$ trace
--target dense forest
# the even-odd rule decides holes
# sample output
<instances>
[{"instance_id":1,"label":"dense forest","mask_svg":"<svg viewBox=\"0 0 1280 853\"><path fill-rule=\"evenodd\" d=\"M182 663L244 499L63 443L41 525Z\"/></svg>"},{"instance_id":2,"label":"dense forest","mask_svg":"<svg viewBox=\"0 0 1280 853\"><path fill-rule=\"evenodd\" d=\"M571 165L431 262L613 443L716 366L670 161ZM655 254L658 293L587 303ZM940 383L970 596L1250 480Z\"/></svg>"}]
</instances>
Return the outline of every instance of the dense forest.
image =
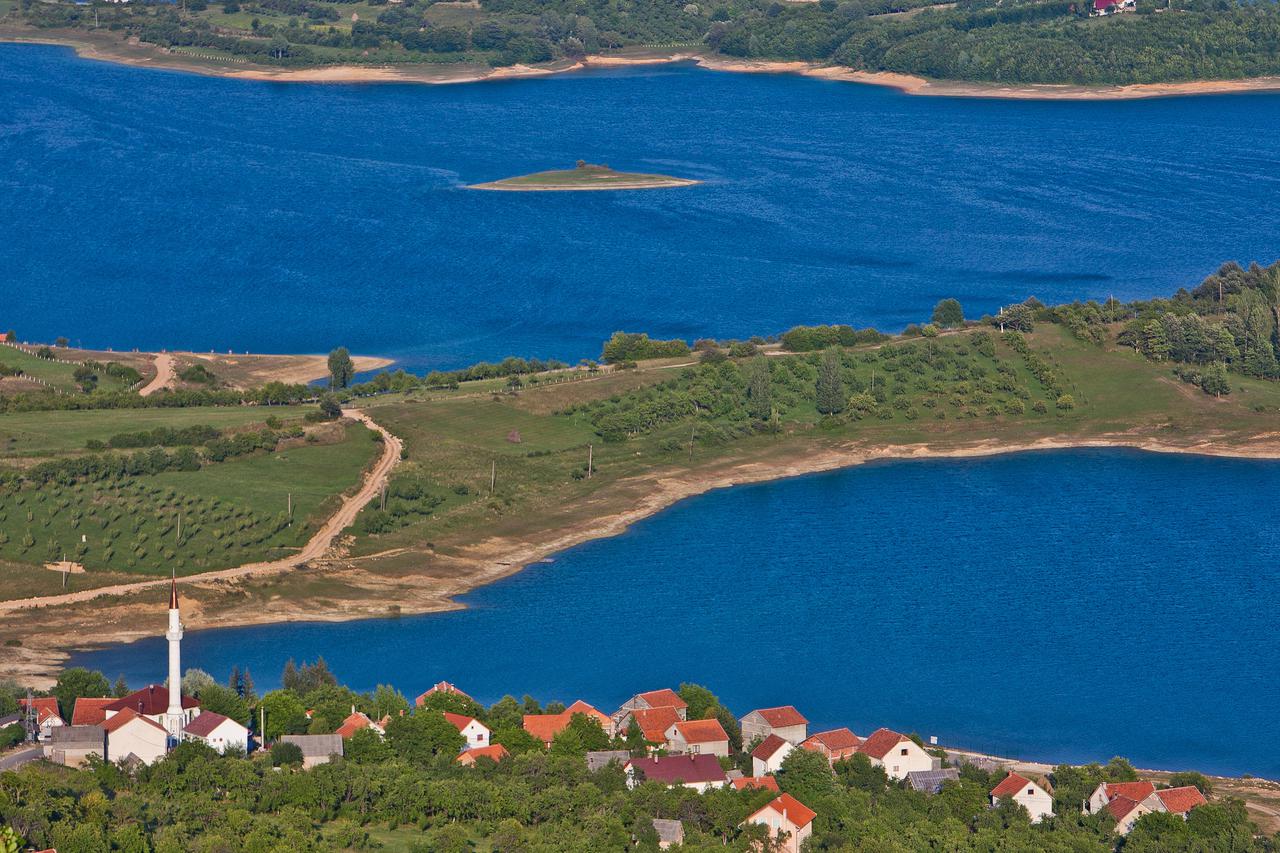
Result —
<instances>
[{"instance_id":1,"label":"dense forest","mask_svg":"<svg viewBox=\"0 0 1280 853\"><path fill-rule=\"evenodd\" d=\"M564 705L508 696L487 708L460 694L432 692L418 708L388 685L362 695L337 684L323 663L285 668L283 688L258 696L247 673L235 670L224 684L197 670L188 671L182 686L210 709L252 725L264 708L269 742L286 733L333 733L354 706L374 718L392 715L384 739L366 727L345 741L345 758L304 771L297 746L282 743L251 755L219 755L204 745L187 742L150 767L93 762L79 771L40 763L0 775L0 851L8 838L14 849L54 847L61 853L220 853L227 850L255 853L388 849L440 853L547 853L658 850L653 818L682 820L687 851L746 851L760 848L761 827L742 827L747 816L777 795L768 789L714 789L704 793L647 781L631 790L617 762L589 772L585 752L605 748L642 752L635 730L612 741L591 718L578 714L547 748L522 728L524 714L563 713ZM820 753L797 748L775 776L779 787L818 813L806 851L1029 851L1159 853L1272 853L1278 841L1257 835L1240 801L1220 797L1194 810L1186 821L1169 814L1146 814L1120 843L1106 814L1081 815L1079 805L1100 781L1132 781L1138 775L1123 758L1083 767L1059 766L1050 774L1057 816L1033 826L1024 808L1009 800L991 809L988 792L1005 773L967 765L936 794L923 794L891 780L861 754L832 764ZM464 739L442 714L447 711L480 718L511 755L466 769L454 761ZM736 720L708 688L686 683L679 688L691 720L716 718L736 740L726 766L750 765ZM99 672L66 669L51 692L68 716L77 696L107 694L111 686ZM1180 773L1169 779L1213 794L1212 781L1197 773ZM17 706L17 690L0 684L0 716Z\"/></svg>"},{"instance_id":2,"label":"dense forest","mask_svg":"<svg viewBox=\"0 0 1280 853\"><path fill-rule=\"evenodd\" d=\"M1090 18L1091 0L962 0L953 4L926 0L824 0L786 3L772 0L482 0L476 3L435 3L425 0L342 2L331 0L188 0L180 5L156 0L124 4L21 1L19 17L38 28L80 27L111 31L166 48L197 48L264 63L295 66L331 63L466 62L502 65L569 59L629 46L698 47L730 57L797 60L838 64L859 70L897 72L944 79L1021 83L1107 84L1234 78L1280 74L1280 11L1275 4L1219 0L1138 0L1133 13Z\"/></svg>"}]
</instances>

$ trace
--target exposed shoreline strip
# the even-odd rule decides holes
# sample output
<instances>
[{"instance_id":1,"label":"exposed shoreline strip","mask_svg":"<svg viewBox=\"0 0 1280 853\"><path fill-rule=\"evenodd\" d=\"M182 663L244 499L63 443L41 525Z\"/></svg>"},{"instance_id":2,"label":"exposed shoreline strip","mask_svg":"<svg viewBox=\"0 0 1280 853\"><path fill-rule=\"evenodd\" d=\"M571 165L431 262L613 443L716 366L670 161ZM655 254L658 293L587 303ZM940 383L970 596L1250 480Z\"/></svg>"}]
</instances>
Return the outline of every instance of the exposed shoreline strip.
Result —
<instances>
[{"instance_id":1,"label":"exposed shoreline strip","mask_svg":"<svg viewBox=\"0 0 1280 853\"><path fill-rule=\"evenodd\" d=\"M469 66L427 68L423 64L399 66L318 66L296 69L278 69L269 67L225 68L200 63L151 47L111 50L70 35L59 37L10 32L0 34L0 42L51 45L71 48L84 59L233 79L289 83L412 83L442 85L521 79L603 68L688 62L710 70L740 73L787 74L885 87L910 95L1015 100L1110 101L1168 97L1280 92L1280 77L1269 77L1092 86L1073 84L1003 84L975 81L937 80L903 73L858 71L851 68L799 61L739 60L692 51L650 56L592 55L577 61L564 60L544 66L516 65L492 69Z\"/></svg>"}]
</instances>

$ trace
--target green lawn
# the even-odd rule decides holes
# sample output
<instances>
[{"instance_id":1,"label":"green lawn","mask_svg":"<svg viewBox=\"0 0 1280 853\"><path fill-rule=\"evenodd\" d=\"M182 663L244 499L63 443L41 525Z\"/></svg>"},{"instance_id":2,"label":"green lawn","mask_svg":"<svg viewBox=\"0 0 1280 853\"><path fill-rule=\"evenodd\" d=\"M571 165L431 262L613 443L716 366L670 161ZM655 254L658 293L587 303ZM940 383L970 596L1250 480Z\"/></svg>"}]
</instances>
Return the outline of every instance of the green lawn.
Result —
<instances>
[{"instance_id":1,"label":"green lawn","mask_svg":"<svg viewBox=\"0 0 1280 853\"><path fill-rule=\"evenodd\" d=\"M117 434L152 430L158 427L180 427L207 424L219 428L232 428L253 425L261 426L267 417L274 416L284 421L299 419L309 408L295 407L205 407L34 412L0 414L0 459L19 457L39 457L85 450L87 442L92 439L104 441Z\"/></svg>"},{"instance_id":2,"label":"green lawn","mask_svg":"<svg viewBox=\"0 0 1280 853\"><path fill-rule=\"evenodd\" d=\"M57 360L42 359L31 353L9 346L0 346L0 364L21 369L28 376L43 380L59 390L79 393L80 389L73 378L73 374L79 364ZM121 380L99 372L98 388L105 390L122 390L127 384ZM66 357L66 354L55 348L59 358Z\"/></svg>"}]
</instances>

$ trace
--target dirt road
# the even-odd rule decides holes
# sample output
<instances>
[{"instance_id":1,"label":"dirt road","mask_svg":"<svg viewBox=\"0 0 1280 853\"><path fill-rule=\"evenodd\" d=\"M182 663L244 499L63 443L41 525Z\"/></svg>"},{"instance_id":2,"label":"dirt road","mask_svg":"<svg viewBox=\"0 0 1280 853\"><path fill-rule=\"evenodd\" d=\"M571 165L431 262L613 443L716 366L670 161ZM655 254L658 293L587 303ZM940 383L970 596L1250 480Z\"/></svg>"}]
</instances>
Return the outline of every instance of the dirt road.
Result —
<instances>
[{"instance_id":1,"label":"dirt road","mask_svg":"<svg viewBox=\"0 0 1280 853\"><path fill-rule=\"evenodd\" d=\"M153 362L158 374L138 392L141 396L147 396L173 384L176 378L174 367L174 360L172 356L166 353L159 353Z\"/></svg>"}]
</instances>

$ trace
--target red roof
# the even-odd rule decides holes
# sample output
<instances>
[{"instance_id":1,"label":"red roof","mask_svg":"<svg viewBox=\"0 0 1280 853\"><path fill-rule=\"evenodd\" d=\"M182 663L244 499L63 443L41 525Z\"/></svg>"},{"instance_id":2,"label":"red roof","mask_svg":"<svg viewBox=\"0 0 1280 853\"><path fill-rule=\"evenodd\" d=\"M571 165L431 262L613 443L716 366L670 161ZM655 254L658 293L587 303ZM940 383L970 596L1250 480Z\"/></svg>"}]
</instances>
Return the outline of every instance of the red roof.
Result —
<instances>
[{"instance_id":1,"label":"red roof","mask_svg":"<svg viewBox=\"0 0 1280 853\"><path fill-rule=\"evenodd\" d=\"M462 691L454 685L446 681L442 681L434 685L415 699L415 706L419 707L423 706L427 697L435 693L446 693L456 695L468 699L473 699L469 695Z\"/></svg>"},{"instance_id":2,"label":"red roof","mask_svg":"<svg viewBox=\"0 0 1280 853\"><path fill-rule=\"evenodd\" d=\"M353 736L355 732L373 725L371 719L364 712L353 711L336 730L336 733L345 739Z\"/></svg>"},{"instance_id":3,"label":"red roof","mask_svg":"<svg viewBox=\"0 0 1280 853\"><path fill-rule=\"evenodd\" d=\"M858 751L877 759L883 759L888 753L892 749L904 740L909 740L906 736L885 728L880 728L867 737L858 748Z\"/></svg>"},{"instance_id":4,"label":"red roof","mask_svg":"<svg viewBox=\"0 0 1280 853\"><path fill-rule=\"evenodd\" d=\"M736 790L755 789L766 789L776 791L780 791L776 779L772 776L750 776L733 780L732 785Z\"/></svg>"},{"instance_id":5,"label":"red roof","mask_svg":"<svg viewBox=\"0 0 1280 853\"><path fill-rule=\"evenodd\" d=\"M168 710L169 696L168 689L164 686L153 684L104 706L104 711L121 711L127 708L146 716L156 716L164 713ZM199 707L199 701L189 696L181 696L181 708L186 709Z\"/></svg>"},{"instance_id":6,"label":"red roof","mask_svg":"<svg viewBox=\"0 0 1280 853\"><path fill-rule=\"evenodd\" d=\"M165 732L162 726L145 716L139 714L131 708L125 708L104 721L102 725L105 732L109 734L121 728L133 720L137 720Z\"/></svg>"},{"instance_id":7,"label":"red roof","mask_svg":"<svg viewBox=\"0 0 1280 853\"><path fill-rule=\"evenodd\" d=\"M571 720L571 715L565 714L541 715L523 715L523 728L532 735L546 744L550 744L554 737L567 726Z\"/></svg>"},{"instance_id":8,"label":"red roof","mask_svg":"<svg viewBox=\"0 0 1280 853\"><path fill-rule=\"evenodd\" d=\"M1156 795L1170 813L1179 814L1184 814L1196 807L1206 804L1206 800L1202 793L1194 785L1174 788L1157 790Z\"/></svg>"},{"instance_id":9,"label":"red roof","mask_svg":"<svg viewBox=\"0 0 1280 853\"><path fill-rule=\"evenodd\" d=\"M666 738L666 731L675 723L680 721L679 714L675 708L668 706L649 709L642 709L631 712L633 717L640 728L646 741L653 743L663 743Z\"/></svg>"},{"instance_id":10,"label":"red roof","mask_svg":"<svg viewBox=\"0 0 1280 853\"><path fill-rule=\"evenodd\" d=\"M999 798L1010 797L1020 793L1025 789L1033 785L1030 780L1018 774L1011 771L1008 776L997 785L991 792L992 798Z\"/></svg>"},{"instance_id":11,"label":"red roof","mask_svg":"<svg viewBox=\"0 0 1280 853\"><path fill-rule=\"evenodd\" d=\"M1095 10L1099 11L1119 4L1119 0L1094 0L1093 7Z\"/></svg>"},{"instance_id":12,"label":"red roof","mask_svg":"<svg viewBox=\"0 0 1280 853\"><path fill-rule=\"evenodd\" d=\"M1156 789L1150 781L1137 781L1135 782L1107 783L1105 787L1105 796L1110 800L1119 797L1124 797L1140 803L1151 795Z\"/></svg>"},{"instance_id":13,"label":"red roof","mask_svg":"<svg viewBox=\"0 0 1280 853\"><path fill-rule=\"evenodd\" d=\"M701 743L728 742L728 736L719 721L715 719L683 721L674 724L682 739L688 744Z\"/></svg>"},{"instance_id":14,"label":"red roof","mask_svg":"<svg viewBox=\"0 0 1280 853\"><path fill-rule=\"evenodd\" d=\"M776 754L783 746L788 744L789 742L775 734L770 734L753 750L751 754L753 758L758 758L764 761L768 760Z\"/></svg>"},{"instance_id":15,"label":"red roof","mask_svg":"<svg viewBox=\"0 0 1280 853\"><path fill-rule=\"evenodd\" d=\"M772 727L787 727L799 725L807 725L808 721L791 705L772 708L760 709L754 712L758 714Z\"/></svg>"},{"instance_id":16,"label":"red roof","mask_svg":"<svg viewBox=\"0 0 1280 853\"><path fill-rule=\"evenodd\" d=\"M106 707L116 701L113 697L98 698L88 697L78 697L74 706L71 724L75 726L84 725L94 725L101 724L105 719Z\"/></svg>"},{"instance_id":17,"label":"red roof","mask_svg":"<svg viewBox=\"0 0 1280 853\"><path fill-rule=\"evenodd\" d=\"M473 765L478 759L485 758L498 762L510 754L502 744L495 744L490 746L473 748L460 753L455 760L467 766Z\"/></svg>"},{"instance_id":18,"label":"red roof","mask_svg":"<svg viewBox=\"0 0 1280 853\"><path fill-rule=\"evenodd\" d=\"M848 727L813 734L801 744L802 747L814 751L826 751L832 753L837 753L843 751L855 751L863 742Z\"/></svg>"},{"instance_id":19,"label":"red roof","mask_svg":"<svg viewBox=\"0 0 1280 853\"><path fill-rule=\"evenodd\" d=\"M472 722L478 722L472 717L448 712L444 712L443 716L460 732L466 729Z\"/></svg>"},{"instance_id":20,"label":"red roof","mask_svg":"<svg viewBox=\"0 0 1280 853\"><path fill-rule=\"evenodd\" d=\"M1118 795L1108 801L1106 808L1117 821L1121 821L1139 805L1139 802L1134 800L1127 796L1123 795Z\"/></svg>"},{"instance_id":21,"label":"red roof","mask_svg":"<svg viewBox=\"0 0 1280 853\"><path fill-rule=\"evenodd\" d=\"M727 778L716 756L708 754L696 754L633 759L627 765L643 774L644 779L668 783L701 783L710 782L723 783Z\"/></svg>"},{"instance_id":22,"label":"red roof","mask_svg":"<svg viewBox=\"0 0 1280 853\"><path fill-rule=\"evenodd\" d=\"M816 817L816 813L789 794L783 793L752 815L748 820L757 816L769 809L782 815L784 819L798 828L802 828L806 826Z\"/></svg>"},{"instance_id":23,"label":"red roof","mask_svg":"<svg viewBox=\"0 0 1280 853\"><path fill-rule=\"evenodd\" d=\"M566 709L566 713L571 715L577 713L585 715L597 720L604 726L611 723L611 718L591 705L581 700L577 700Z\"/></svg>"},{"instance_id":24,"label":"red roof","mask_svg":"<svg viewBox=\"0 0 1280 853\"><path fill-rule=\"evenodd\" d=\"M60 717L60 713L58 703L56 697L35 697L30 702L30 706L36 710L38 722L42 723L50 717ZM25 708L28 706L28 700L24 697L19 700L20 707Z\"/></svg>"},{"instance_id":25,"label":"red roof","mask_svg":"<svg viewBox=\"0 0 1280 853\"><path fill-rule=\"evenodd\" d=\"M687 703L674 691L670 689L662 689L638 694L633 698L642 700L651 708L668 707L678 709L687 709Z\"/></svg>"},{"instance_id":26,"label":"red roof","mask_svg":"<svg viewBox=\"0 0 1280 853\"><path fill-rule=\"evenodd\" d=\"M207 737L222 723L230 719L223 715L214 712L204 711L184 727L183 731L187 733L201 737Z\"/></svg>"}]
</instances>

